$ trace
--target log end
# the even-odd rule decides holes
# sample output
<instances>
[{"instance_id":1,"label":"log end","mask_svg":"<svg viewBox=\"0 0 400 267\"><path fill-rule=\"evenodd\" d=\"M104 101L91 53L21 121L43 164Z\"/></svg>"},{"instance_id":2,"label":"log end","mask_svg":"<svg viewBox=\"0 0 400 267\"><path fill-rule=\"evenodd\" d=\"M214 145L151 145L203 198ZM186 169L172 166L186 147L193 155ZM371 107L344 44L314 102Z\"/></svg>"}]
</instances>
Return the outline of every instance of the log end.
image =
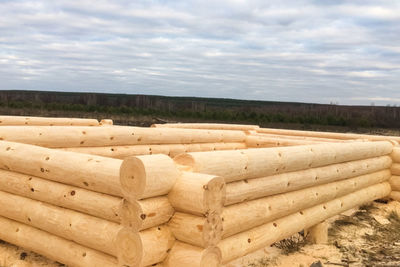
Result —
<instances>
[{"instance_id":1,"label":"log end","mask_svg":"<svg viewBox=\"0 0 400 267\"><path fill-rule=\"evenodd\" d=\"M116 238L117 254L118 262L118 266L133 267L140 266L143 256L143 245L140 237L138 233L131 228L123 227L118 233Z\"/></svg>"},{"instance_id":2,"label":"log end","mask_svg":"<svg viewBox=\"0 0 400 267\"><path fill-rule=\"evenodd\" d=\"M137 231L141 230L143 224L143 220L141 216L143 213L143 211L141 207L138 203L139 202L135 201L131 202L125 199L124 198L120 206L120 212L121 222L122 226L126 227L130 227Z\"/></svg>"},{"instance_id":3,"label":"log end","mask_svg":"<svg viewBox=\"0 0 400 267\"><path fill-rule=\"evenodd\" d=\"M200 264L200 267L217 267L221 265L221 258L222 258L220 249L217 247L208 247L203 253Z\"/></svg>"},{"instance_id":4,"label":"log end","mask_svg":"<svg viewBox=\"0 0 400 267\"><path fill-rule=\"evenodd\" d=\"M192 155L187 153L181 153L183 154L179 154L175 157L174 158L175 163L182 166L186 166L185 171L194 171L195 161Z\"/></svg>"},{"instance_id":5,"label":"log end","mask_svg":"<svg viewBox=\"0 0 400 267\"><path fill-rule=\"evenodd\" d=\"M143 194L145 190L146 184L146 174L145 167L141 161L141 160L136 157L129 157L125 159L121 165L120 170L120 181L124 197L132 202L135 200L140 199Z\"/></svg>"}]
</instances>

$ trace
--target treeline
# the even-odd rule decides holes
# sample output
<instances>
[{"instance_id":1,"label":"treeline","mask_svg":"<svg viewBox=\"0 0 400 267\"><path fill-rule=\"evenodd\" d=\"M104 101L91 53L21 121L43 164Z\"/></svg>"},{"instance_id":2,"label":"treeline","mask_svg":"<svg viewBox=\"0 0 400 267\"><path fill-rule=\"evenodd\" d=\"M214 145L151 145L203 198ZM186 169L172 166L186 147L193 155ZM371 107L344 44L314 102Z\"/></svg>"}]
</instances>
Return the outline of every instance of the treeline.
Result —
<instances>
[{"instance_id":1,"label":"treeline","mask_svg":"<svg viewBox=\"0 0 400 267\"><path fill-rule=\"evenodd\" d=\"M70 93L19 91L1 91L0 96L0 107L18 109L37 109L53 111L63 111L91 113L100 113L114 115L137 116L150 116L165 119L171 119L179 120L179 118L196 121L212 121L242 123L252 123L262 125L273 123L290 123L316 125L325 125L351 127L363 127L400 128L399 115L399 108L395 107L361 106L345 106L279 102L249 101L225 99L217 99L134 95L99 94L91 93Z\"/></svg>"}]
</instances>

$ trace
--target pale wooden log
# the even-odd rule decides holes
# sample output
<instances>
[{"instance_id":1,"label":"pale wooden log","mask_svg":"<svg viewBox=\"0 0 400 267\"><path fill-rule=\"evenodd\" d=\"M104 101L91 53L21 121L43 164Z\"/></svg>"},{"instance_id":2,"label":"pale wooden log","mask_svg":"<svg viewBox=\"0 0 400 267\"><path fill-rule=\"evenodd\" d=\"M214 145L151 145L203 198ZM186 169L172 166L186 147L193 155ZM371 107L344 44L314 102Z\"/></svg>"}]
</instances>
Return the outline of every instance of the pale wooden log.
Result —
<instances>
[{"instance_id":1,"label":"pale wooden log","mask_svg":"<svg viewBox=\"0 0 400 267\"><path fill-rule=\"evenodd\" d=\"M371 135L363 134L343 133L323 132L311 131L289 130L279 129L265 128L261 128L256 131L260 133L267 133L284 135L297 136L320 137L324 138L343 139L347 140L352 139L366 139L376 141L381 141L394 140L398 142L400 141L400 137L394 136L385 136Z\"/></svg>"},{"instance_id":2,"label":"pale wooden log","mask_svg":"<svg viewBox=\"0 0 400 267\"><path fill-rule=\"evenodd\" d=\"M283 239L323 221L335 215L350 209L355 206L361 205L369 202L389 195L391 190L389 183L386 182L368 187L342 197L290 215L277 220L241 233L222 240L218 246L221 250L222 254L222 262L225 263L272 244L273 243Z\"/></svg>"},{"instance_id":3,"label":"pale wooden log","mask_svg":"<svg viewBox=\"0 0 400 267\"><path fill-rule=\"evenodd\" d=\"M116 256L118 248L115 245L114 241L121 227L119 224L101 219L81 213L51 205L15 195L0 191L0 216L2 216L16 221L27 224L50 233L73 241L84 246L88 247Z\"/></svg>"},{"instance_id":4,"label":"pale wooden log","mask_svg":"<svg viewBox=\"0 0 400 267\"><path fill-rule=\"evenodd\" d=\"M174 235L176 239L189 244L201 247L206 248L210 246L214 246L221 240L222 234L222 224L221 215L218 213L210 213L202 217L194 215L178 212L176 212L169 222L168 225Z\"/></svg>"},{"instance_id":5,"label":"pale wooden log","mask_svg":"<svg viewBox=\"0 0 400 267\"><path fill-rule=\"evenodd\" d=\"M230 124L208 123L167 123L165 124L154 124L150 127L159 128L177 128L196 129L200 129L221 130L242 130L240 131L255 130L259 128L259 126L257 125L250 125Z\"/></svg>"},{"instance_id":6,"label":"pale wooden log","mask_svg":"<svg viewBox=\"0 0 400 267\"><path fill-rule=\"evenodd\" d=\"M187 152L207 151L222 150L242 149L246 148L245 143L202 143L200 144L175 144L153 145L142 145L120 146L77 147L63 148L59 148L62 150L96 155L121 159L131 156L145 155L158 154L164 154L173 157L179 154Z\"/></svg>"},{"instance_id":7,"label":"pale wooden log","mask_svg":"<svg viewBox=\"0 0 400 267\"><path fill-rule=\"evenodd\" d=\"M354 140L346 140L327 138L317 137L297 136L284 135L274 134L263 133L253 132L255 133L250 133L251 136L268 137L278 138L282 139L297 140L316 141L321 142L332 142L336 143L345 142L350 142ZM359 141L362 139L356 139Z\"/></svg>"},{"instance_id":8,"label":"pale wooden log","mask_svg":"<svg viewBox=\"0 0 400 267\"><path fill-rule=\"evenodd\" d=\"M112 126L113 124L113 120L109 119L102 119L99 124L101 126Z\"/></svg>"},{"instance_id":9,"label":"pale wooden log","mask_svg":"<svg viewBox=\"0 0 400 267\"><path fill-rule=\"evenodd\" d=\"M258 199L229 206L223 209L222 215L223 221L223 238L236 234L273 220L290 214L300 210L305 209L342 196L375 184L386 181L391 177L389 169L378 172L340 181L311 187L300 190Z\"/></svg>"},{"instance_id":10,"label":"pale wooden log","mask_svg":"<svg viewBox=\"0 0 400 267\"><path fill-rule=\"evenodd\" d=\"M173 160L165 155L160 154L156 155L146 155L126 158L123 162L120 169L120 181L123 193L125 198L132 202L135 200L164 195L168 193L171 190L180 174Z\"/></svg>"},{"instance_id":11,"label":"pale wooden log","mask_svg":"<svg viewBox=\"0 0 400 267\"><path fill-rule=\"evenodd\" d=\"M337 164L330 165L323 167L315 168L294 172L285 173L261 178L247 179L226 184L226 193L225 206L229 205L276 194L288 192L335 181L350 178L375 172L385 169L389 169L392 164L392 160L388 155L379 157Z\"/></svg>"},{"instance_id":12,"label":"pale wooden log","mask_svg":"<svg viewBox=\"0 0 400 267\"><path fill-rule=\"evenodd\" d=\"M0 126L12 126L10 125L17 126L98 126L99 124L98 120L94 119L70 118L43 117L35 117L13 116L0 116Z\"/></svg>"},{"instance_id":13,"label":"pale wooden log","mask_svg":"<svg viewBox=\"0 0 400 267\"><path fill-rule=\"evenodd\" d=\"M221 262L221 251L216 247L209 247L205 249L187 244L182 242L176 241L164 263L164 267L216 267L220 266Z\"/></svg>"},{"instance_id":14,"label":"pale wooden log","mask_svg":"<svg viewBox=\"0 0 400 267\"><path fill-rule=\"evenodd\" d=\"M307 232L307 239L313 243L314 244L327 244L328 242L328 232L329 224L325 221L322 222L317 224L308 229L304 232Z\"/></svg>"},{"instance_id":15,"label":"pale wooden log","mask_svg":"<svg viewBox=\"0 0 400 267\"><path fill-rule=\"evenodd\" d=\"M120 210L122 226L131 227L140 231L168 222L174 213L174 210L166 196L157 197L131 202L124 200Z\"/></svg>"},{"instance_id":16,"label":"pale wooden log","mask_svg":"<svg viewBox=\"0 0 400 267\"><path fill-rule=\"evenodd\" d=\"M76 243L24 224L2 217L0 217L0 239L28 250L33 251L46 257L72 267L103 266L117 266L117 262L116 258L103 253L80 245Z\"/></svg>"},{"instance_id":17,"label":"pale wooden log","mask_svg":"<svg viewBox=\"0 0 400 267\"><path fill-rule=\"evenodd\" d=\"M4 141L0 141L0 168L3 169L35 176L95 191L117 196L122 196L119 180L119 171L122 161L120 160L91 155L45 148L37 146Z\"/></svg>"},{"instance_id":18,"label":"pale wooden log","mask_svg":"<svg viewBox=\"0 0 400 267\"><path fill-rule=\"evenodd\" d=\"M138 233L133 230L132 228L128 227L123 228L118 234L116 243L120 245L118 252L119 266L147 266L162 262L167 257L168 253L175 241L175 239L168 227L164 225L159 226L147 229Z\"/></svg>"},{"instance_id":19,"label":"pale wooden log","mask_svg":"<svg viewBox=\"0 0 400 267\"><path fill-rule=\"evenodd\" d=\"M171 128L148 128L121 126L105 127L84 127L44 126L26 127L23 132L19 126L5 126L0 128L0 139L5 140L54 148L71 147L111 146L154 144L186 144L193 143L244 142L246 135L243 131L218 130L179 129Z\"/></svg>"},{"instance_id":20,"label":"pale wooden log","mask_svg":"<svg viewBox=\"0 0 400 267\"><path fill-rule=\"evenodd\" d=\"M392 174L395 175L400 176L400 163L393 163L391 169Z\"/></svg>"},{"instance_id":21,"label":"pale wooden log","mask_svg":"<svg viewBox=\"0 0 400 267\"><path fill-rule=\"evenodd\" d=\"M225 196L225 184L223 178L210 175L187 172L182 172L182 175L177 179L176 183L171 190L168 195L169 200L172 206L178 211L199 215L207 214L215 212L217 213L221 212Z\"/></svg>"},{"instance_id":22,"label":"pale wooden log","mask_svg":"<svg viewBox=\"0 0 400 267\"><path fill-rule=\"evenodd\" d=\"M0 169L0 190L10 193L62 207L74 210L111 221L120 223L120 217L119 210L122 199L121 198L76 187L36 177Z\"/></svg>"},{"instance_id":23,"label":"pale wooden log","mask_svg":"<svg viewBox=\"0 0 400 267\"><path fill-rule=\"evenodd\" d=\"M389 196L391 199L395 200L400 202L400 191L392 191Z\"/></svg>"},{"instance_id":24,"label":"pale wooden log","mask_svg":"<svg viewBox=\"0 0 400 267\"><path fill-rule=\"evenodd\" d=\"M394 162L399 163L400 163L400 148L399 146L395 146L393 149L391 156Z\"/></svg>"},{"instance_id":25,"label":"pale wooden log","mask_svg":"<svg viewBox=\"0 0 400 267\"><path fill-rule=\"evenodd\" d=\"M383 141L381 142L361 142L320 144L314 145L289 147L271 148L264 148L229 151L197 152L182 154L174 158L176 163L182 165L187 166L191 171L224 177L226 182L230 182L250 178L254 178L317 167L338 163L375 157L390 154L393 147L390 142Z\"/></svg>"},{"instance_id":26,"label":"pale wooden log","mask_svg":"<svg viewBox=\"0 0 400 267\"><path fill-rule=\"evenodd\" d=\"M307 145L311 145L324 143L326 143L322 141L300 140L288 139L272 137L267 137L255 136L251 135L246 137L246 143L247 147L251 148L255 148L260 147L258 148L267 147L271 147L290 146Z\"/></svg>"},{"instance_id":27,"label":"pale wooden log","mask_svg":"<svg viewBox=\"0 0 400 267\"><path fill-rule=\"evenodd\" d=\"M400 191L400 176L392 176L389 181L393 191Z\"/></svg>"}]
</instances>

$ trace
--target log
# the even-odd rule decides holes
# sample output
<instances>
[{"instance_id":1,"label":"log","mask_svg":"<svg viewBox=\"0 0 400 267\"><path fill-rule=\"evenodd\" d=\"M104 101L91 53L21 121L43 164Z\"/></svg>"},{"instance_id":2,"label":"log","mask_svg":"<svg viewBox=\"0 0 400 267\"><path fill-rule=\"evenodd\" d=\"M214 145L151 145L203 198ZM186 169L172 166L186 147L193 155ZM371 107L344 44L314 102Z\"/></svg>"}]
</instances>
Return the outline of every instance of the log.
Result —
<instances>
[{"instance_id":1,"label":"log","mask_svg":"<svg viewBox=\"0 0 400 267\"><path fill-rule=\"evenodd\" d=\"M113 120L109 119L102 119L99 124L101 125L99 126L112 126L113 124Z\"/></svg>"},{"instance_id":2,"label":"log","mask_svg":"<svg viewBox=\"0 0 400 267\"><path fill-rule=\"evenodd\" d=\"M264 148L229 151L197 152L182 154L174 158L175 162L178 164L187 166L190 171L208 174L224 177L227 183L239 180L266 176L324 166L332 164L375 157L390 154L393 147L391 143L383 141L381 142L362 142L321 144L304 146L272 148Z\"/></svg>"},{"instance_id":3,"label":"log","mask_svg":"<svg viewBox=\"0 0 400 267\"><path fill-rule=\"evenodd\" d=\"M359 205L365 204L369 202L389 195L391 189L389 183L386 182L368 187L342 197L290 215L277 220L230 237L222 240L218 246L221 250L222 254L222 262L225 263L267 246L312 226L340 213Z\"/></svg>"},{"instance_id":4,"label":"log","mask_svg":"<svg viewBox=\"0 0 400 267\"><path fill-rule=\"evenodd\" d=\"M48 258L70 266L84 267L91 266L117 266L117 262L116 258L103 253L80 245L76 243L24 224L2 217L0 217L0 239L28 250L33 251Z\"/></svg>"},{"instance_id":5,"label":"log","mask_svg":"<svg viewBox=\"0 0 400 267\"><path fill-rule=\"evenodd\" d=\"M70 118L43 117L35 117L13 116L0 116L0 126L98 126L99 124L98 120L94 119Z\"/></svg>"},{"instance_id":6,"label":"log","mask_svg":"<svg viewBox=\"0 0 400 267\"><path fill-rule=\"evenodd\" d=\"M37 146L4 141L0 141L0 168L6 170L32 175L54 181L76 186L94 191L116 196L121 196L121 189L119 183L119 169L122 162L121 160L77 153L50 149Z\"/></svg>"},{"instance_id":7,"label":"log","mask_svg":"<svg viewBox=\"0 0 400 267\"><path fill-rule=\"evenodd\" d=\"M239 131L255 130L259 128L259 126L257 125L250 125L230 124L208 123L167 123L165 124L154 124L150 127L157 128L178 128L195 129L199 129L220 130L241 130Z\"/></svg>"},{"instance_id":8,"label":"log","mask_svg":"<svg viewBox=\"0 0 400 267\"><path fill-rule=\"evenodd\" d=\"M81 213L22 197L0 191L0 216L8 218L34 227L66 239L68 239L84 246L98 250L116 257L118 249L115 245L114 241L121 227L119 224L101 219Z\"/></svg>"},{"instance_id":9,"label":"log","mask_svg":"<svg viewBox=\"0 0 400 267\"><path fill-rule=\"evenodd\" d=\"M145 155L160 154L164 154L173 157L181 153L190 152L204 151L223 150L242 149L246 148L245 143L203 143L201 144L176 144L154 145L143 145L121 146L88 147L81 147L61 148L61 150L70 151L89 154L115 158L122 159L131 156Z\"/></svg>"},{"instance_id":10,"label":"log","mask_svg":"<svg viewBox=\"0 0 400 267\"><path fill-rule=\"evenodd\" d=\"M393 151L391 155L391 156L393 160L393 162L400 163L400 148L399 146L395 146L393 149Z\"/></svg>"},{"instance_id":11,"label":"log","mask_svg":"<svg viewBox=\"0 0 400 267\"><path fill-rule=\"evenodd\" d=\"M177 240L193 245L201 247L206 248L210 246L214 246L221 240L222 234L222 222L220 214L216 213L211 213L201 217L194 215L178 212L176 212L168 224L169 227Z\"/></svg>"},{"instance_id":12,"label":"log","mask_svg":"<svg viewBox=\"0 0 400 267\"><path fill-rule=\"evenodd\" d=\"M213 213L219 213L221 212L225 196L225 184L223 178L210 175L187 172L182 172L182 175L177 179L176 183L171 190L168 195L169 200L171 204L175 209L175 210L196 215L201 215Z\"/></svg>"},{"instance_id":13,"label":"log","mask_svg":"<svg viewBox=\"0 0 400 267\"><path fill-rule=\"evenodd\" d=\"M164 262L164 266L167 267L216 267L220 266L221 262L221 253L218 247L209 247L206 249L189 245L182 242L177 241L172 248L167 258Z\"/></svg>"},{"instance_id":14,"label":"log","mask_svg":"<svg viewBox=\"0 0 400 267\"><path fill-rule=\"evenodd\" d=\"M116 243L119 244L118 257L120 266L130 266L134 267L139 266L147 266L162 262L167 256L175 241L175 239L168 227L164 225L159 226L147 229L138 233L131 228L127 227L123 228L118 234Z\"/></svg>"},{"instance_id":15,"label":"log","mask_svg":"<svg viewBox=\"0 0 400 267\"><path fill-rule=\"evenodd\" d=\"M136 230L140 231L156 226L163 224L169 221L173 214L174 214L174 210L166 196L150 198L133 202L132 203L124 199L121 209L121 219L122 225L127 227L131 227Z\"/></svg>"},{"instance_id":16,"label":"log","mask_svg":"<svg viewBox=\"0 0 400 267\"><path fill-rule=\"evenodd\" d=\"M392 174L395 175L400 176L400 163L393 163L391 169Z\"/></svg>"},{"instance_id":17,"label":"log","mask_svg":"<svg viewBox=\"0 0 400 267\"><path fill-rule=\"evenodd\" d=\"M250 135L252 136L247 136L246 141L246 143L247 147L252 148L260 148L271 147L290 146L307 145L311 145L324 143L326 142L321 141L301 140L287 139L283 138L269 137L254 136Z\"/></svg>"},{"instance_id":18,"label":"log","mask_svg":"<svg viewBox=\"0 0 400 267\"><path fill-rule=\"evenodd\" d=\"M313 244L327 244L328 242L328 232L329 224L325 221L322 222L317 224L308 229L307 230L307 239Z\"/></svg>"},{"instance_id":19,"label":"log","mask_svg":"<svg viewBox=\"0 0 400 267\"><path fill-rule=\"evenodd\" d=\"M19 126L5 126L0 128L0 140L4 140L36 145L51 148L74 147L111 146L155 144L214 143L223 142L227 143L244 142L246 135L243 131L214 130L181 129L167 128L148 128L121 126L105 127L86 127L82 126L76 127L54 126L44 126L26 127L23 132Z\"/></svg>"},{"instance_id":20,"label":"log","mask_svg":"<svg viewBox=\"0 0 400 267\"><path fill-rule=\"evenodd\" d=\"M226 193L225 206L272 195L282 193L303 189L311 186L323 184L367 174L390 168L392 161L389 156L382 156L380 157L330 165L323 167L315 168L294 172L285 173L261 178L247 179L226 184Z\"/></svg>"},{"instance_id":21,"label":"log","mask_svg":"<svg viewBox=\"0 0 400 267\"><path fill-rule=\"evenodd\" d=\"M222 215L223 223L223 238L233 235L240 232L244 231L273 220L288 215L297 211L317 205L345 195L369 186L386 181L391 177L390 170L382 171L353 178L317 186L307 188L300 190L258 199L229 206L223 209Z\"/></svg>"},{"instance_id":22,"label":"log","mask_svg":"<svg viewBox=\"0 0 400 267\"><path fill-rule=\"evenodd\" d=\"M298 136L282 135L276 134L272 134L253 132L255 133L251 133L251 136L264 137L269 137L285 139L294 140L304 140L309 141L328 142L338 143L345 142L352 142L355 140L346 140L327 138L316 137ZM361 139L357 141L360 141L365 139Z\"/></svg>"},{"instance_id":23,"label":"log","mask_svg":"<svg viewBox=\"0 0 400 267\"><path fill-rule=\"evenodd\" d=\"M289 130L277 129L265 128L257 129L257 132L262 133L276 134L283 135L296 136L319 137L324 138L341 139L345 140L356 139L366 139L374 141L383 141L394 140L398 142L400 141L400 137L394 136L385 136L371 135L361 134L343 133L323 132L311 131Z\"/></svg>"},{"instance_id":24,"label":"log","mask_svg":"<svg viewBox=\"0 0 400 267\"><path fill-rule=\"evenodd\" d=\"M392 176L389 181L392 189L394 191L400 191L400 176Z\"/></svg>"},{"instance_id":25,"label":"log","mask_svg":"<svg viewBox=\"0 0 400 267\"><path fill-rule=\"evenodd\" d=\"M169 156L159 154L157 155L146 155L126 158L123 162L120 169L120 181L124 197L131 202L140 199L164 195L168 193L174 185L177 179L180 174L173 160Z\"/></svg>"},{"instance_id":26,"label":"log","mask_svg":"<svg viewBox=\"0 0 400 267\"><path fill-rule=\"evenodd\" d=\"M0 169L0 190L13 194L32 199L37 200L65 208L71 209L77 211L101 218L119 223L120 219L119 208L120 208L121 198L76 187L36 177Z\"/></svg>"},{"instance_id":27,"label":"log","mask_svg":"<svg viewBox=\"0 0 400 267\"><path fill-rule=\"evenodd\" d=\"M396 201L400 202L400 192L398 191L392 191L389 196L390 198Z\"/></svg>"}]
</instances>

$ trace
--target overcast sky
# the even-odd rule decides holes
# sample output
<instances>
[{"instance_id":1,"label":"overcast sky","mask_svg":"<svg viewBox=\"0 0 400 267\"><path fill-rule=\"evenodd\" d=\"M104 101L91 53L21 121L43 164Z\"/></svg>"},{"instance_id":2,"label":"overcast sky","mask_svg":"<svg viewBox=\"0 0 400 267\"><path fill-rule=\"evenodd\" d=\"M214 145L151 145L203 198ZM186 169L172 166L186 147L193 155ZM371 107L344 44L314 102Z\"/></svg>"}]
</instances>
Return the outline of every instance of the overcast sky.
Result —
<instances>
[{"instance_id":1,"label":"overcast sky","mask_svg":"<svg viewBox=\"0 0 400 267\"><path fill-rule=\"evenodd\" d=\"M0 0L0 91L6 89L155 94L159 95L217 97L264 100L327 103L377 105L395 104L400 106L400 1L379 1L358 0L347 1L331 0L247 1L241 0L227 1L188 1L159 0L133 1L129 0L113 1L8 1Z\"/></svg>"}]
</instances>

